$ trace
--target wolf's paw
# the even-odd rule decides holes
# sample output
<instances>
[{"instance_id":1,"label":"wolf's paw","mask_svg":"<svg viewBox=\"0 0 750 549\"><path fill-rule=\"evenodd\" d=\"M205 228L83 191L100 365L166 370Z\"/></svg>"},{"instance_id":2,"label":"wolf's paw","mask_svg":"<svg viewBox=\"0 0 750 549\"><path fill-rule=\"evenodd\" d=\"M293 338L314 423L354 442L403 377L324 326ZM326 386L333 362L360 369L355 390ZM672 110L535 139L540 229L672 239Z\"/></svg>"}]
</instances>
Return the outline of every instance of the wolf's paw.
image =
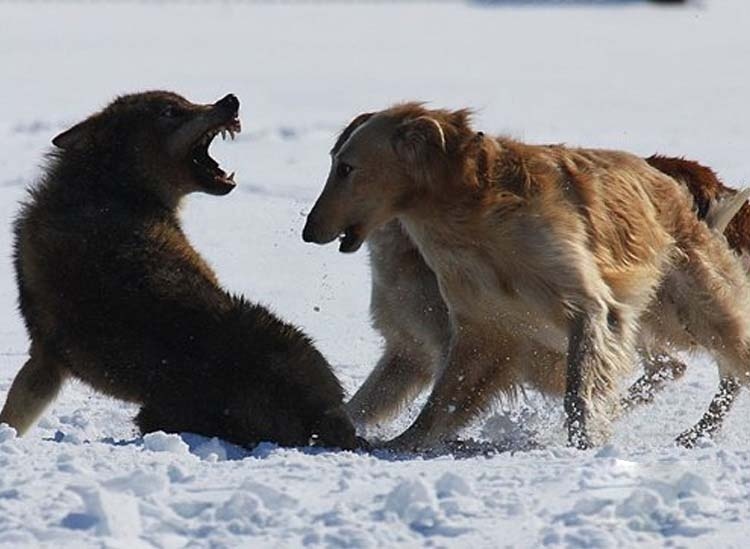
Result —
<instances>
[{"instance_id":1,"label":"wolf's paw","mask_svg":"<svg viewBox=\"0 0 750 549\"><path fill-rule=\"evenodd\" d=\"M332 448L340 448L344 450L353 450L362 448L362 437L357 437L354 427L342 406L326 411L322 415L315 423L310 443L315 446L322 446Z\"/></svg>"}]
</instances>

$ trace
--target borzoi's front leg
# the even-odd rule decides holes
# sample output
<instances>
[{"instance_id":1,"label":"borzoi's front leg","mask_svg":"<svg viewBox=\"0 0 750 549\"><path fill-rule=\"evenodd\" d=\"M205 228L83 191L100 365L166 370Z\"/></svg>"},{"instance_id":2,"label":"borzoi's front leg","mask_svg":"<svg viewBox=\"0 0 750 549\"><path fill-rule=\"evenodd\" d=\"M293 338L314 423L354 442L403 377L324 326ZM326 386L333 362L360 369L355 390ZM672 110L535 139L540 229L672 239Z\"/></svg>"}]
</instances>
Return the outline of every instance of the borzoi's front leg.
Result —
<instances>
[{"instance_id":1,"label":"borzoi's front leg","mask_svg":"<svg viewBox=\"0 0 750 549\"><path fill-rule=\"evenodd\" d=\"M433 380L434 367L432 357L415 341L411 347L403 346L389 345L373 371L347 404L346 408L352 421L359 426L369 426L394 416L405 404L409 402Z\"/></svg>"},{"instance_id":2,"label":"borzoi's front leg","mask_svg":"<svg viewBox=\"0 0 750 549\"><path fill-rule=\"evenodd\" d=\"M494 397L503 390L510 391L517 387L520 380L518 361L527 357L519 357L518 347L508 338L482 336L481 332L463 327L454 335L450 351L426 404L416 420L404 433L390 442L389 447L401 450L417 450L430 448L454 436L458 431L484 410Z\"/></svg>"},{"instance_id":3,"label":"borzoi's front leg","mask_svg":"<svg viewBox=\"0 0 750 549\"><path fill-rule=\"evenodd\" d=\"M629 370L633 359L629 333L630 328L616 309L604 307L595 307L595 312L577 312L572 319L569 338L566 389L564 401L567 423L569 445L579 449L591 448L592 444L590 421L596 421L597 439L606 439L609 434L609 422L616 405L615 395L619 378Z\"/></svg>"}]
</instances>

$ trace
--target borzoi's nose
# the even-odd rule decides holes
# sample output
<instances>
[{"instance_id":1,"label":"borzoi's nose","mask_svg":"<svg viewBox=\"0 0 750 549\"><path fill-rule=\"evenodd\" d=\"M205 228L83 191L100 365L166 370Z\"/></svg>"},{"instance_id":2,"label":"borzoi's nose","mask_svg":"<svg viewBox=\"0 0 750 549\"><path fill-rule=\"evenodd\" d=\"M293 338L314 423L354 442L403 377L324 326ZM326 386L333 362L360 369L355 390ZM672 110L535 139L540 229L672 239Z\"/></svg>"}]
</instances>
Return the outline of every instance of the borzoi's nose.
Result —
<instances>
[{"instance_id":1,"label":"borzoi's nose","mask_svg":"<svg viewBox=\"0 0 750 549\"><path fill-rule=\"evenodd\" d=\"M317 237L315 227L314 229L315 223L310 221L312 217L308 216L302 235L303 241L308 243L313 242L317 242Z\"/></svg>"},{"instance_id":2,"label":"borzoi's nose","mask_svg":"<svg viewBox=\"0 0 750 549\"><path fill-rule=\"evenodd\" d=\"M325 244L330 242L338 236L338 232L332 232L332 230L329 223L322 222L321 216L317 212L319 211L315 206L312 211L308 214L306 223L302 235L303 241L319 244Z\"/></svg>"}]
</instances>

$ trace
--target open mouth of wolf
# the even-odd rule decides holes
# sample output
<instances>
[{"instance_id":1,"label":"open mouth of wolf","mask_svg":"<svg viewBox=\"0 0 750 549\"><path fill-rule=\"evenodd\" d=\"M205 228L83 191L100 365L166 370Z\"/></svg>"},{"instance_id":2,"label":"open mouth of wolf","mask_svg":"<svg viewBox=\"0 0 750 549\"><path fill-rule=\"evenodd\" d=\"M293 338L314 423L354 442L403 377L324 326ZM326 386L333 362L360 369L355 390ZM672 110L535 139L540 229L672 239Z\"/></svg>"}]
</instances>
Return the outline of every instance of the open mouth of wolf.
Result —
<instances>
[{"instance_id":1,"label":"open mouth of wolf","mask_svg":"<svg viewBox=\"0 0 750 549\"><path fill-rule=\"evenodd\" d=\"M222 122L206 130L194 143L190 149L191 166L195 177L208 192L221 195L226 194L235 188L234 172L228 174L222 169L217 161L210 156L209 148L216 136L220 134L225 141L227 137L234 140L236 134L241 132L241 124L236 110Z\"/></svg>"},{"instance_id":2,"label":"open mouth of wolf","mask_svg":"<svg viewBox=\"0 0 750 549\"><path fill-rule=\"evenodd\" d=\"M346 253L352 253L357 251L361 246L364 240L363 235L363 227L359 224L354 224L347 227L338 237L340 243L339 252Z\"/></svg>"}]
</instances>

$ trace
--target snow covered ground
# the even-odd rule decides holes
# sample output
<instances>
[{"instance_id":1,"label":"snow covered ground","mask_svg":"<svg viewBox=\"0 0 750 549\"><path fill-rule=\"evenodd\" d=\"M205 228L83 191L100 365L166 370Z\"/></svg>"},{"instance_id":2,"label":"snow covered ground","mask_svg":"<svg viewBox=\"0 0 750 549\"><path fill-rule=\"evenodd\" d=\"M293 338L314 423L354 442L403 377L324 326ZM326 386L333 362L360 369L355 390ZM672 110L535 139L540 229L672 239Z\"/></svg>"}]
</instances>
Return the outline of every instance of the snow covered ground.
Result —
<instances>
[{"instance_id":1,"label":"snow covered ground","mask_svg":"<svg viewBox=\"0 0 750 549\"><path fill-rule=\"evenodd\" d=\"M27 340L15 307L9 226L25 187L37 176L43 154L55 134L123 92L152 88L174 89L197 101L212 101L231 91L241 97L244 132L235 143L216 143L215 152L226 167L237 170L240 187L227 197L191 197L183 215L191 238L216 268L225 286L267 304L311 333L352 392L378 358L380 341L368 325L369 278L366 255L340 256L334 247L303 245L300 235L304 217L324 182L333 135L357 113L406 99L424 99L442 107L476 107L478 127L527 139L626 149L645 155L658 151L697 158L715 167L729 184L750 183L750 79L748 75L750 6L746 0L707 0L687 8L661 8L648 4L525 8L476 4L276 5L138 3L0 4L0 215L5 221L0 238L0 399L25 358ZM611 445L582 453L565 448L560 403L532 396L510 412L499 410L466 432L468 436L500 442L515 438L521 424L540 441L543 449L470 458L395 459L387 456L278 449L266 444L251 452L202 437L153 434L140 439L130 423L135 408L94 394L79 384L69 384L35 429L22 439L0 426L0 547L199 547L397 547L401 546L550 547L746 547L750 528L750 398L744 393L717 442L690 451L674 448L672 438L700 417L716 387L715 368L709 359L691 358L688 374L655 402L618 421ZM390 435L406 426L415 408L373 434Z\"/></svg>"}]
</instances>

